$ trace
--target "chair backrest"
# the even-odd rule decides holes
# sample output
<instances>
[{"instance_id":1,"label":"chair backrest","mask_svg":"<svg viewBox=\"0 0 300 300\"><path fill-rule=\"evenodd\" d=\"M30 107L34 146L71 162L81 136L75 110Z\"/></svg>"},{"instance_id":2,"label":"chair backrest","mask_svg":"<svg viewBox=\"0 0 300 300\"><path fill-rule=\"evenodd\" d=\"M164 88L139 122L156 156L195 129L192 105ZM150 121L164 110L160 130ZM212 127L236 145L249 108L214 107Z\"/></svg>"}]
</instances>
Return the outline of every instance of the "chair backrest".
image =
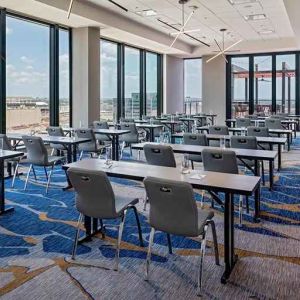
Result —
<instances>
[{"instance_id":1,"label":"chair backrest","mask_svg":"<svg viewBox=\"0 0 300 300\"><path fill-rule=\"evenodd\" d=\"M267 118L265 121L265 126L270 129L281 129L283 128L281 123L281 119L280 118L276 119L278 118Z\"/></svg>"},{"instance_id":2,"label":"chair backrest","mask_svg":"<svg viewBox=\"0 0 300 300\"><path fill-rule=\"evenodd\" d=\"M136 119L130 118L120 118L120 122L127 123L134 123L134 120Z\"/></svg>"},{"instance_id":3,"label":"chair backrest","mask_svg":"<svg viewBox=\"0 0 300 300\"><path fill-rule=\"evenodd\" d=\"M128 123L124 122L126 123L121 123L120 125L120 129L123 130L130 130L130 133L126 134L126 136L131 135L137 135L138 133L137 128L135 124L136 123ZM123 137L124 137L124 135L120 136Z\"/></svg>"},{"instance_id":4,"label":"chair backrest","mask_svg":"<svg viewBox=\"0 0 300 300\"><path fill-rule=\"evenodd\" d=\"M257 140L255 136L231 136L230 139L230 145L232 148L249 149L257 149Z\"/></svg>"},{"instance_id":5,"label":"chair backrest","mask_svg":"<svg viewBox=\"0 0 300 300\"><path fill-rule=\"evenodd\" d=\"M238 165L236 156L235 152L230 150L208 149L204 149L202 152L202 157L204 170L207 171L217 172L224 173L238 174Z\"/></svg>"},{"instance_id":6,"label":"chair backrest","mask_svg":"<svg viewBox=\"0 0 300 300\"><path fill-rule=\"evenodd\" d=\"M248 136L263 137L268 137L269 135L269 131L268 127L259 127L251 126L247 128L247 134Z\"/></svg>"},{"instance_id":7,"label":"chair backrest","mask_svg":"<svg viewBox=\"0 0 300 300\"><path fill-rule=\"evenodd\" d=\"M47 165L48 163L48 153L46 148L41 137L35 136L24 136L26 135L22 136L22 139L27 150L27 160L31 162L30 163L38 165Z\"/></svg>"},{"instance_id":8,"label":"chair backrest","mask_svg":"<svg viewBox=\"0 0 300 300\"><path fill-rule=\"evenodd\" d=\"M12 151L14 150L6 135L4 134L0 134L0 140L2 140L2 150L8 150Z\"/></svg>"},{"instance_id":9,"label":"chair backrest","mask_svg":"<svg viewBox=\"0 0 300 300\"><path fill-rule=\"evenodd\" d=\"M145 144L143 148L144 148L144 152L146 160L148 164L153 165L169 167L176 167L176 163L172 147L167 145L161 145Z\"/></svg>"},{"instance_id":10,"label":"chair backrest","mask_svg":"<svg viewBox=\"0 0 300 300\"><path fill-rule=\"evenodd\" d=\"M101 171L97 171L85 170L77 168L70 168L67 172L69 178L71 183L75 190L76 194L76 207L79 212L86 216L103 219L115 218L117 216L115 204L115 196L110 182L105 172Z\"/></svg>"},{"instance_id":11,"label":"chair backrest","mask_svg":"<svg viewBox=\"0 0 300 300\"><path fill-rule=\"evenodd\" d=\"M209 129L208 127L209 134L228 135L229 135L229 130L227 126L219 125L221 126L216 125L214 126L209 126Z\"/></svg>"},{"instance_id":12,"label":"chair backrest","mask_svg":"<svg viewBox=\"0 0 300 300\"><path fill-rule=\"evenodd\" d=\"M61 127L57 127L51 126L47 128L48 135L51 136L64 136L64 132L62 128Z\"/></svg>"},{"instance_id":13,"label":"chair backrest","mask_svg":"<svg viewBox=\"0 0 300 300\"><path fill-rule=\"evenodd\" d=\"M81 151L91 151L94 149L96 149L96 138L92 128L81 128L79 129L75 129L75 137L80 138L85 138L90 139L90 141L85 143L80 144L78 145L78 149Z\"/></svg>"},{"instance_id":14,"label":"chair backrest","mask_svg":"<svg viewBox=\"0 0 300 300\"><path fill-rule=\"evenodd\" d=\"M236 127L240 128L241 127L247 127L251 126L251 119L249 118L237 118L236 121Z\"/></svg>"},{"instance_id":15,"label":"chair backrest","mask_svg":"<svg viewBox=\"0 0 300 300\"><path fill-rule=\"evenodd\" d=\"M109 129L108 123L105 121L93 121L93 128L96 129Z\"/></svg>"},{"instance_id":16,"label":"chair backrest","mask_svg":"<svg viewBox=\"0 0 300 300\"><path fill-rule=\"evenodd\" d=\"M198 212L192 186L188 183L155 178L151 177L147 177L144 181L145 188L150 205L150 209L149 222L151 226L158 230L172 234L194 237L198 235Z\"/></svg>"},{"instance_id":17,"label":"chair backrest","mask_svg":"<svg viewBox=\"0 0 300 300\"><path fill-rule=\"evenodd\" d=\"M184 133L183 136L183 143L187 145L191 145L206 146L208 145L208 143L206 135L202 134Z\"/></svg>"}]
</instances>

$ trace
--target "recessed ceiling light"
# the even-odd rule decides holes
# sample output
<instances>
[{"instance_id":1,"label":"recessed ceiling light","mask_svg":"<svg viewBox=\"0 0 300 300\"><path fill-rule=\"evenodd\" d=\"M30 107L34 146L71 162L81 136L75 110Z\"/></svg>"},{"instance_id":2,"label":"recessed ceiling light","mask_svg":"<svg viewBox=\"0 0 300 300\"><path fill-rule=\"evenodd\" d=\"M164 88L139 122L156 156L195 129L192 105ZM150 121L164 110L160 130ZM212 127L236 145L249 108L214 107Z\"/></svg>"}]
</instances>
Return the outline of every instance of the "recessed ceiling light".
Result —
<instances>
[{"instance_id":1,"label":"recessed ceiling light","mask_svg":"<svg viewBox=\"0 0 300 300\"><path fill-rule=\"evenodd\" d=\"M264 35L273 34L274 32L274 30L264 30L257 32L262 35Z\"/></svg>"},{"instance_id":2,"label":"recessed ceiling light","mask_svg":"<svg viewBox=\"0 0 300 300\"><path fill-rule=\"evenodd\" d=\"M257 2L257 0L228 0L228 2L232 5L238 5L252 3Z\"/></svg>"},{"instance_id":3,"label":"recessed ceiling light","mask_svg":"<svg viewBox=\"0 0 300 300\"><path fill-rule=\"evenodd\" d=\"M251 15L245 15L244 17L246 21L252 21L263 20L267 18L265 14L255 14Z\"/></svg>"},{"instance_id":4,"label":"recessed ceiling light","mask_svg":"<svg viewBox=\"0 0 300 300\"><path fill-rule=\"evenodd\" d=\"M144 10L135 12L136 14L147 17L154 16L158 15L157 14L157 12L151 9L147 9L149 10Z\"/></svg>"}]
</instances>

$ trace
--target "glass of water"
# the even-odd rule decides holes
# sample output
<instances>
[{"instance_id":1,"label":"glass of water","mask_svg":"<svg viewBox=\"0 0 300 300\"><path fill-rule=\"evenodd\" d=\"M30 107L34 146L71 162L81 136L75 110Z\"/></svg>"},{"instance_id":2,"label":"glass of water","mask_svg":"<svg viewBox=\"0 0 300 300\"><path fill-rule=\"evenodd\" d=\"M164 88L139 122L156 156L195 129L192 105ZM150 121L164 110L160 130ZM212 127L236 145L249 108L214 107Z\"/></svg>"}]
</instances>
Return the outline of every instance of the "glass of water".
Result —
<instances>
[{"instance_id":1,"label":"glass of water","mask_svg":"<svg viewBox=\"0 0 300 300\"><path fill-rule=\"evenodd\" d=\"M111 166L113 164L112 157L112 149L111 147L107 147L106 150L106 158L105 163L107 166Z\"/></svg>"},{"instance_id":2,"label":"glass of water","mask_svg":"<svg viewBox=\"0 0 300 300\"><path fill-rule=\"evenodd\" d=\"M186 174L190 173L189 164L189 158L188 154L184 154L182 160L181 166L181 170L182 174Z\"/></svg>"}]
</instances>

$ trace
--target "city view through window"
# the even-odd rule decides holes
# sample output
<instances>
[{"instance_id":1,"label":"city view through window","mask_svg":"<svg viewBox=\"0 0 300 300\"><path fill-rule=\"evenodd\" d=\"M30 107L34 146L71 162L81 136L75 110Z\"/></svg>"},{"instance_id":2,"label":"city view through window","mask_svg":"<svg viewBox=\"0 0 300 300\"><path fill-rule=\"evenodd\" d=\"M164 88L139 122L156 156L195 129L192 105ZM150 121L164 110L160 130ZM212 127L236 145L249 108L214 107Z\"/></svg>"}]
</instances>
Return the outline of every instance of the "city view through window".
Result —
<instances>
[{"instance_id":1,"label":"city view through window","mask_svg":"<svg viewBox=\"0 0 300 300\"><path fill-rule=\"evenodd\" d=\"M6 42L7 46L6 69L6 126L7 132L14 132L14 131L27 133L33 130L39 132L44 131L49 125L50 114L49 99L49 72L50 30L49 26L36 23L8 16L6 20ZM68 32L61 30L59 38L60 43L59 56L60 98L59 113L61 124L65 125L69 124L69 45Z\"/></svg>"},{"instance_id":2,"label":"city view through window","mask_svg":"<svg viewBox=\"0 0 300 300\"><path fill-rule=\"evenodd\" d=\"M202 112L202 59L186 59L184 62L184 110L186 114L196 114Z\"/></svg>"}]
</instances>

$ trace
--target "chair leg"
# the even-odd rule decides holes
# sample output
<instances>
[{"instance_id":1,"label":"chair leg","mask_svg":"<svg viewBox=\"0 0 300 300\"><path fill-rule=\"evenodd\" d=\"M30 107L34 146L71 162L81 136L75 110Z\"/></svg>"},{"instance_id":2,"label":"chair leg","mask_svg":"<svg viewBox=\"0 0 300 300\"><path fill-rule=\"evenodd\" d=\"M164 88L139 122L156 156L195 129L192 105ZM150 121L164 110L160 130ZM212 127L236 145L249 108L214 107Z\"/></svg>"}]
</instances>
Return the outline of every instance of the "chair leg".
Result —
<instances>
[{"instance_id":1,"label":"chair leg","mask_svg":"<svg viewBox=\"0 0 300 300\"><path fill-rule=\"evenodd\" d=\"M44 167L45 174L47 181L48 179L48 175L46 167Z\"/></svg>"},{"instance_id":2,"label":"chair leg","mask_svg":"<svg viewBox=\"0 0 300 300\"><path fill-rule=\"evenodd\" d=\"M51 155L52 157L54 154L55 150L56 149L52 148Z\"/></svg>"},{"instance_id":3,"label":"chair leg","mask_svg":"<svg viewBox=\"0 0 300 300\"><path fill-rule=\"evenodd\" d=\"M75 260L76 253L77 249L78 242L80 229L80 225L82 221L83 217L82 213L81 215L80 213L77 223L77 230L76 228L75 238L72 250L72 254L71 259L74 260Z\"/></svg>"},{"instance_id":4,"label":"chair leg","mask_svg":"<svg viewBox=\"0 0 300 300\"><path fill-rule=\"evenodd\" d=\"M37 178L36 173L33 165L32 168L32 169L34 176L35 181L37 181Z\"/></svg>"},{"instance_id":5,"label":"chair leg","mask_svg":"<svg viewBox=\"0 0 300 300\"><path fill-rule=\"evenodd\" d=\"M169 254L172 254L172 246L171 237L169 233L167 233L167 238L168 244Z\"/></svg>"},{"instance_id":6,"label":"chair leg","mask_svg":"<svg viewBox=\"0 0 300 300\"><path fill-rule=\"evenodd\" d=\"M202 190L201 193L201 198L200 207L203 208L204 204L204 202L205 190Z\"/></svg>"},{"instance_id":7,"label":"chair leg","mask_svg":"<svg viewBox=\"0 0 300 300\"><path fill-rule=\"evenodd\" d=\"M117 271L118 271L119 266L120 254L120 249L122 237L123 230L126 216L127 210L125 210L122 217L121 224L119 225L119 229L118 236L117 245L115 261L115 266L114 270Z\"/></svg>"},{"instance_id":8,"label":"chair leg","mask_svg":"<svg viewBox=\"0 0 300 300\"><path fill-rule=\"evenodd\" d=\"M197 296L201 296L202 284L203 265L203 263L205 254L206 244L206 239L207 225L205 225L204 230L204 231L201 243L200 256L200 261L198 275L197 293Z\"/></svg>"},{"instance_id":9,"label":"chair leg","mask_svg":"<svg viewBox=\"0 0 300 300\"><path fill-rule=\"evenodd\" d=\"M265 187L265 176L264 167L264 163L265 162L261 161L261 165L262 177L262 182Z\"/></svg>"},{"instance_id":10,"label":"chair leg","mask_svg":"<svg viewBox=\"0 0 300 300\"><path fill-rule=\"evenodd\" d=\"M139 237L140 242L140 246L143 247L144 247L143 238L142 233L141 226L137 210L135 206L131 206L130 208L133 209L135 216L137 224Z\"/></svg>"},{"instance_id":11,"label":"chair leg","mask_svg":"<svg viewBox=\"0 0 300 300\"><path fill-rule=\"evenodd\" d=\"M249 198L250 197L246 196L246 211L248 215L249 213Z\"/></svg>"},{"instance_id":12,"label":"chair leg","mask_svg":"<svg viewBox=\"0 0 300 300\"><path fill-rule=\"evenodd\" d=\"M146 194L144 200L144 205L143 210L146 211L148 200L148 198Z\"/></svg>"},{"instance_id":13,"label":"chair leg","mask_svg":"<svg viewBox=\"0 0 300 300\"><path fill-rule=\"evenodd\" d=\"M151 259L151 250L154 238L155 233L155 229L153 228L151 228L151 230L149 238L149 242L147 254L146 263L146 276L145 280L148 281L149 279L149 274Z\"/></svg>"},{"instance_id":14,"label":"chair leg","mask_svg":"<svg viewBox=\"0 0 300 300\"><path fill-rule=\"evenodd\" d=\"M14 173L11 187L13 188L14 186L15 180L18 173L19 163L20 162L17 162Z\"/></svg>"},{"instance_id":15,"label":"chair leg","mask_svg":"<svg viewBox=\"0 0 300 300\"><path fill-rule=\"evenodd\" d=\"M244 196L240 195L239 200L239 225L241 228L242 224L243 208L243 197Z\"/></svg>"},{"instance_id":16,"label":"chair leg","mask_svg":"<svg viewBox=\"0 0 300 300\"><path fill-rule=\"evenodd\" d=\"M46 189L46 193L47 195L48 191L51 179L52 174L53 172L54 166L53 164L49 173L48 178Z\"/></svg>"},{"instance_id":17,"label":"chair leg","mask_svg":"<svg viewBox=\"0 0 300 300\"><path fill-rule=\"evenodd\" d=\"M33 166L31 165L33 164L31 164L27 173L26 179L24 187L24 192L26 190L28 181L29 179L30 173Z\"/></svg>"},{"instance_id":18,"label":"chair leg","mask_svg":"<svg viewBox=\"0 0 300 300\"><path fill-rule=\"evenodd\" d=\"M80 153L79 160L82 160L83 152L82 150Z\"/></svg>"},{"instance_id":19,"label":"chair leg","mask_svg":"<svg viewBox=\"0 0 300 300\"><path fill-rule=\"evenodd\" d=\"M129 145L130 151L130 155L132 158L133 154L132 149L132 145L131 144Z\"/></svg>"},{"instance_id":20,"label":"chair leg","mask_svg":"<svg viewBox=\"0 0 300 300\"><path fill-rule=\"evenodd\" d=\"M214 247L215 257L215 261L216 265L220 265L219 259L219 255L218 246L216 230L215 223L213 220L209 220L207 223L211 226L213 239Z\"/></svg>"}]
</instances>

